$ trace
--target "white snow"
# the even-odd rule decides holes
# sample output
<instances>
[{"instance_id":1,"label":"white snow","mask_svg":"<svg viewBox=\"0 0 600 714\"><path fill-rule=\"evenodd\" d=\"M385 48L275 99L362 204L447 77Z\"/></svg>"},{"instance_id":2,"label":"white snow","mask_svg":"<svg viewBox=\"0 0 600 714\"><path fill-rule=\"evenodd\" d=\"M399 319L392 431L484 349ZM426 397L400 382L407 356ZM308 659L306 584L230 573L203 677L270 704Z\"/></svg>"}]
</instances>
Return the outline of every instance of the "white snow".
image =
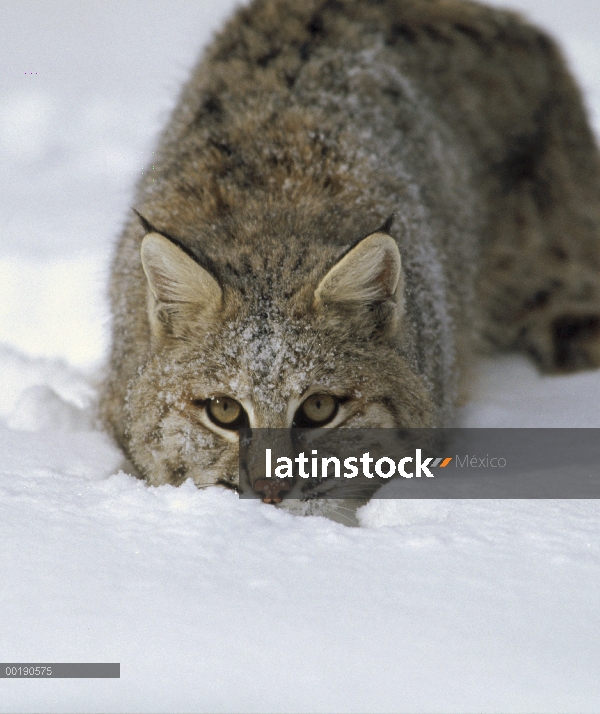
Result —
<instances>
[{"instance_id":1,"label":"white snow","mask_svg":"<svg viewBox=\"0 0 600 714\"><path fill-rule=\"evenodd\" d=\"M321 518L301 518L218 489L149 487L122 471L122 455L94 423L91 406L108 337L105 289L111 244L130 204L133 181L151 158L151 144L197 51L235 3L105 0L101 3L27 1L0 5L0 322L0 656L3 662L121 662L121 679L0 680L0 712L596 712L600 710L600 573L599 504L593 501L373 501L360 511L361 528L352 529ZM475 426L600 426L600 378L596 371L561 378L540 376L525 357L511 356L481 361L472 401L463 408L463 423ZM494 1L525 11L559 37L586 93L596 129L600 128L600 2L592 0L536 0Z\"/></svg>"}]
</instances>

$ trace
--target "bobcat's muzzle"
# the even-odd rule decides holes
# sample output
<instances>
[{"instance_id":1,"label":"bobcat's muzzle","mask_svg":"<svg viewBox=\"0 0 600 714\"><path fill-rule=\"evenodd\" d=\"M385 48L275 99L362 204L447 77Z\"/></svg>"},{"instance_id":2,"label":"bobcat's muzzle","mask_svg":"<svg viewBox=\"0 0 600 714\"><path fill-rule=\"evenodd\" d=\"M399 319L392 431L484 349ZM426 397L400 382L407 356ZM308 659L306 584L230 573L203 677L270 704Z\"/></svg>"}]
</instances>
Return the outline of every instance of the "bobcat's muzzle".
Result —
<instances>
[{"instance_id":1,"label":"bobcat's muzzle","mask_svg":"<svg viewBox=\"0 0 600 714\"><path fill-rule=\"evenodd\" d=\"M274 450L278 454L282 454L293 458L294 452L290 429L253 429L250 435L240 438L240 489L244 492L252 492L262 495L262 502L276 504L282 501L285 493L291 490L295 479L272 476L270 466L267 473L265 457L267 449Z\"/></svg>"},{"instance_id":2,"label":"bobcat's muzzle","mask_svg":"<svg viewBox=\"0 0 600 714\"><path fill-rule=\"evenodd\" d=\"M290 490L292 486L289 480L285 480L277 479L273 480L261 479L254 482L253 489L258 493L262 493L263 495L262 501L265 503L280 503L282 500L281 493Z\"/></svg>"}]
</instances>

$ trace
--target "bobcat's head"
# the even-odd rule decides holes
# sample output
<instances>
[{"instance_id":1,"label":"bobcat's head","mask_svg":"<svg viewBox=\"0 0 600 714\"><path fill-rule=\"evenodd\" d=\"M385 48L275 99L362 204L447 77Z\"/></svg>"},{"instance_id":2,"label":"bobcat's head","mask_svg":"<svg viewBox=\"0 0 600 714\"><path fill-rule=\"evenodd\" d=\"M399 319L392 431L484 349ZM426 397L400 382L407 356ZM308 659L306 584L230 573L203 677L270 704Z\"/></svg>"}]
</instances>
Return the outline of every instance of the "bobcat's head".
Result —
<instances>
[{"instance_id":1,"label":"bobcat's head","mask_svg":"<svg viewBox=\"0 0 600 714\"><path fill-rule=\"evenodd\" d=\"M273 503L296 493L297 484L285 483L273 491L250 466L239 475L238 460L239 428L374 428L430 426L433 408L427 387L402 352L404 301L400 251L386 226L364 238L339 255L340 248L323 246L323 259L309 260L300 270L283 242L277 265L255 252L246 256L243 270L223 260L219 266L190 252L176 240L149 228L141 244L141 259L148 286L147 305L150 353L137 378L130 383L127 399L130 456L151 484L178 483L191 477L198 486L216 485L258 492Z\"/></svg>"}]
</instances>

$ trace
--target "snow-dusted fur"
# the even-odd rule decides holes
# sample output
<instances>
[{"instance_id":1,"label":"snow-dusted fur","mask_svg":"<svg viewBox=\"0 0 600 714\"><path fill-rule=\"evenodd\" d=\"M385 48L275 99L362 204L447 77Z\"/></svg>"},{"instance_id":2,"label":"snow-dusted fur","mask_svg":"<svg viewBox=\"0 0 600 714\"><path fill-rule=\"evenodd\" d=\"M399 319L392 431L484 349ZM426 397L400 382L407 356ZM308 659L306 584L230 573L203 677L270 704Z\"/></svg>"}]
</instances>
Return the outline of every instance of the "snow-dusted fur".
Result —
<instances>
[{"instance_id":1,"label":"snow-dusted fur","mask_svg":"<svg viewBox=\"0 0 600 714\"><path fill-rule=\"evenodd\" d=\"M212 424L205 411L206 400L226 395L244 406L252 427L289 427L307 394L335 395L340 408L330 426L437 426L451 422L461 380L476 344L528 350L547 371L593 366L600 362L599 181L598 155L577 91L552 40L514 15L459 0L258 0L235 14L192 74L139 187L135 208L116 250L111 287L114 320L112 355L101 402L104 419L127 454L150 483L237 483L237 434ZM364 275L349 256L365 256ZM395 264L403 271L394 282Z\"/></svg>"}]
</instances>

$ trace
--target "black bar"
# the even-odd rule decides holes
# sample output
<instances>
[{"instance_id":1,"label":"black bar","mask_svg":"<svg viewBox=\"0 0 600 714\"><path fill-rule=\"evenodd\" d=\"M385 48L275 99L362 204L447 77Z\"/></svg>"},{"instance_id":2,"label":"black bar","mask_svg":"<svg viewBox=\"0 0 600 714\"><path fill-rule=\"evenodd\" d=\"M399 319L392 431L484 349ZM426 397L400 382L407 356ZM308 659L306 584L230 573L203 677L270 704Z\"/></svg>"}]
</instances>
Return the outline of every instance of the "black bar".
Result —
<instances>
[{"instance_id":1,"label":"black bar","mask_svg":"<svg viewBox=\"0 0 600 714\"><path fill-rule=\"evenodd\" d=\"M120 678L120 663L0 663L0 678Z\"/></svg>"},{"instance_id":2,"label":"black bar","mask_svg":"<svg viewBox=\"0 0 600 714\"><path fill-rule=\"evenodd\" d=\"M397 498L402 499L445 498L600 499L600 428L567 429L452 428L444 429L256 429L240 431L239 490L241 498L273 497L304 500L319 498ZM342 467L347 457L353 457L359 472L353 476ZM336 457L333 462L340 464L340 475L323 465L325 457ZM374 463L363 468L357 459L368 453ZM425 459L430 459L428 468L422 468ZM380 469L381 477L374 474L375 467ZM285 487L276 489L278 482Z\"/></svg>"}]
</instances>

